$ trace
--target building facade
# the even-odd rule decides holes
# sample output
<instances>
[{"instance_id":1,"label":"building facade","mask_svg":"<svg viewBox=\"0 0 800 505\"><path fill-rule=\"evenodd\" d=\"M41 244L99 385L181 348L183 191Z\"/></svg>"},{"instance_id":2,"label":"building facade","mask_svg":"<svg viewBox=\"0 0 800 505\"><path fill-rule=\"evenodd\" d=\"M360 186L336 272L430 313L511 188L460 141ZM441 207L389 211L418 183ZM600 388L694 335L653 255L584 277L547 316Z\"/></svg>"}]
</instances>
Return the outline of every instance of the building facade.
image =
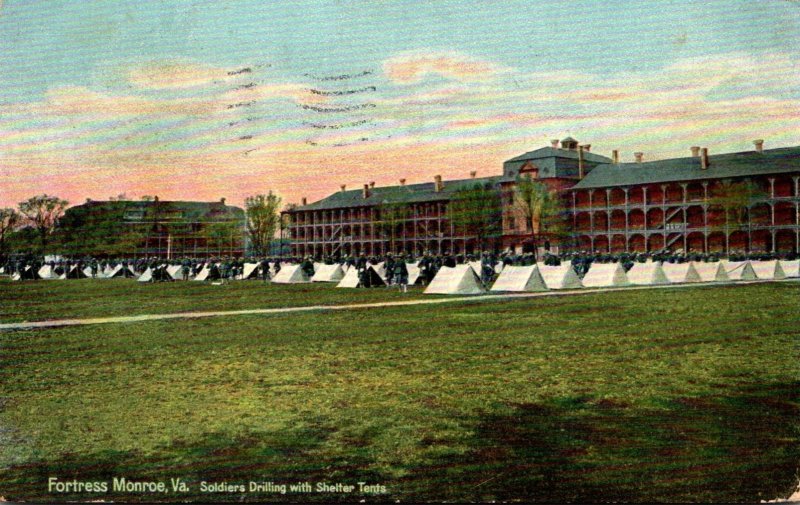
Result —
<instances>
[{"instance_id":1,"label":"building facade","mask_svg":"<svg viewBox=\"0 0 800 505\"><path fill-rule=\"evenodd\" d=\"M635 153L635 163L620 163L617 150L610 158L593 153L590 146L568 138L505 161L501 176L480 178L445 181L436 176L433 183L379 187L369 184L356 191L342 190L317 202L304 204L285 212L284 237L290 242L293 256L379 255L388 252L474 253L482 249L532 251L536 245L540 251L651 252L666 250L690 252L755 252L796 253L800 248L800 186L800 147L763 150L763 141L755 141L755 150L711 155L706 148L692 147L687 157L645 162L643 153ZM456 228L448 211L459 191L479 184L499 193L501 230L490 242ZM560 200L567 231L555 235L525 217L515 202L518 177L527 176L544 183Z\"/></svg>"},{"instance_id":2,"label":"building facade","mask_svg":"<svg viewBox=\"0 0 800 505\"><path fill-rule=\"evenodd\" d=\"M157 198L151 201L91 201L68 209L60 220L58 232L63 238L64 253L74 255L176 258L182 257L243 256L245 251L245 213L241 208L226 205L224 199L217 202L161 201Z\"/></svg>"}]
</instances>

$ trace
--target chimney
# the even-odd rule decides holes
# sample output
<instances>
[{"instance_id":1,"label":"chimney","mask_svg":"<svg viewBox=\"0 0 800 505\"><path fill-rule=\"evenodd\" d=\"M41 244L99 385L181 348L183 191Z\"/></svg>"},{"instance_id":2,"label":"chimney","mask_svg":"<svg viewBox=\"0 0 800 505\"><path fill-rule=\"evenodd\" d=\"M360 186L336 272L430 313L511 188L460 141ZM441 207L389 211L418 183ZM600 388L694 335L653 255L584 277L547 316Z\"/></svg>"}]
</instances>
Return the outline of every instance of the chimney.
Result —
<instances>
[{"instance_id":1,"label":"chimney","mask_svg":"<svg viewBox=\"0 0 800 505\"><path fill-rule=\"evenodd\" d=\"M302 196L301 203L302 206L306 206L307 204L307 198Z\"/></svg>"},{"instance_id":2,"label":"chimney","mask_svg":"<svg viewBox=\"0 0 800 505\"><path fill-rule=\"evenodd\" d=\"M552 139L551 142L552 148L557 149L559 148L559 139Z\"/></svg>"},{"instance_id":3,"label":"chimney","mask_svg":"<svg viewBox=\"0 0 800 505\"><path fill-rule=\"evenodd\" d=\"M699 157L700 155L700 149L702 149L698 146L693 146L689 149L691 149L691 153L692 157Z\"/></svg>"},{"instance_id":4,"label":"chimney","mask_svg":"<svg viewBox=\"0 0 800 505\"><path fill-rule=\"evenodd\" d=\"M705 170L706 169L707 169L709 165L709 161L708 150L707 148L702 148L701 151L701 169Z\"/></svg>"},{"instance_id":5,"label":"chimney","mask_svg":"<svg viewBox=\"0 0 800 505\"><path fill-rule=\"evenodd\" d=\"M401 178L399 181L401 186L404 186L406 182L406 179L405 178Z\"/></svg>"},{"instance_id":6,"label":"chimney","mask_svg":"<svg viewBox=\"0 0 800 505\"><path fill-rule=\"evenodd\" d=\"M584 148L586 152L590 152L591 150L591 144L586 144L585 143Z\"/></svg>"},{"instance_id":7,"label":"chimney","mask_svg":"<svg viewBox=\"0 0 800 505\"><path fill-rule=\"evenodd\" d=\"M340 185L340 188L342 192L345 192L346 190L346 186L347 185L344 184Z\"/></svg>"},{"instance_id":8,"label":"chimney","mask_svg":"<svg viewBox=\"0 0 800 505\"><path fill-rule=\"evenodd\" d=\"M580 145L582 146L578 146L578 165L579 179L583 179L584 177L584 146Z\"/></svg>"},{"instance_id":9,"label":"chimney","mask_svg":"<svg viewBox=\"0 0 800 505\"><path fill-rule=\"evenodd\" d=\"M370 189L371 188L374 188L375 184L375 181L371 181L369 184Z\"/></svg>"},{"instance_id":10,"label":"chimney","mask_svg":"<svg viewBox=\"0 0 800 505\"><path fill-rule=\"evenodd\" d=\"M441 192L443 188L443 185L441 175L437 175L434 177L435 183L435 192Z\"/></svg>"},{"instance_id":11,"label":"chimney","mask_svg":"<svg viewBox=\"0 0 800 505\"><path fill-rule=\"evenodd\" d=\"M226 197L225 199L224 197L220 199L220 203L223 205L225 205L226 201Z\"/></svg>"},{"instance_id":12,"label":"chimney","mask_svg":"<svg viewBox=\"0 0 800 505\"><path fill-rule=\"evenodd\" d=\"M472 179L476 178L477 172L478 171L472 171L471 170L470 175Z\"/></svg>"},{"instance_id":13,"label":"chimney","mask_svg":"<svg viewBox=\"0 0 800 505\"><path fill-rule=\"evenodd\" d=\"M640 152L635 152L634 154L636 163L642 163L644 153Z\"/></svg>"},{"instance_id":14,"label":"chimney","mask_svg":"<svg viewBox=\"0 0 800 505\"><path fill-rule=\"evenodd\" d=\"M159 197L157 195L155 196L154 196L153 200L154 202L158 202L159 201Z\"/></svg>"},{"instance_id":15,"label":"chimney","mask_svg":"<svg viewBox=\"0 0 800 505\"><path fill-rule=\"evenodd\" d=\"M617 150L612 150L612 162L616 164L620 163L619 162L619 151Z\"/></svg>"},{"instance_id":16,"label":"chimney","mask_svg":"<svg viewBox=\"0 0 800 505\"><path fill-rule=\"evenodd\" d=\"M363 198L365 199L369 198L370 194L370 187L368 184L364 184L363 191Z\"/></svg>"},{"instance_id":17,"label":"chimney","mask_svg":"<svg viewBox=\"0 0 800 505\"><path fill-rule=\"evenodd\" d=\"M755 151L759 153L763 153L763 148L764 140L762 139L758 139L753 141L753 143L755 146Z\"/></svg>"}]
</instances>

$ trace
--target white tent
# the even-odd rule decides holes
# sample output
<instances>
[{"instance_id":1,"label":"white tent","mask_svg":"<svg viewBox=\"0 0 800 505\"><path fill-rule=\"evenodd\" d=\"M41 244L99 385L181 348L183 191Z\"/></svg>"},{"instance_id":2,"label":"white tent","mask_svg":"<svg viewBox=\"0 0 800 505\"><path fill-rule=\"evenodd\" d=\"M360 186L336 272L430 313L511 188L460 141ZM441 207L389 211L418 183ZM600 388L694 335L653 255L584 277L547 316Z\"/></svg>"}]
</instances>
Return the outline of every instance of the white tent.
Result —
<instances>
[{"instance_id":1,"label":"white tent","mask_svg":"<svg viewBox=\"0 0 800 505\"><path fill-rule=\"evenodd\" d=\"M739 262L722 261L723 265L730 280L736 281L749 280L757 280L757 276L750 261L737 261Z\"/></svg>"},{"instance_id":2,"label":"white tent","mask_svg":"<svg viewBox=\"0 0 800 505\"><path fill-rule=\"evenodd\" d=\"M785 272L786 277L791 278L795 278L800 277L800 260L780 260L781 269Z\"/></svg>"},{"instance_id":3,"label":"white tent","mask_svg":"<svg viewBox=\"0 0 800 505\"><path fill-rule=\"evenodd\" d=\"M342 280L345 274L340 265L336 264L328 265L323 263L319 268L315 268L315 273L311 280L313 282L338 282Z\"/></svg>"},{"instance_id":4,"label":"white tent","mask_svg":"<svg viewBox=\"0 0 800 505\"><path fill-rule=\"evenodd\" d=\"M174 280L183 280L182 265L168 265L166 269L167 274Z\"/></svg>"},{"instance_id":5,"label":"white tent","mask_svg":"<svg viewBox=\"0 0 800 505\"><path fill-rule=\"evenodd\" d=\"M417 263L407 263L406 265L408 272L408 285L415 285L420 278L421 271Z\"/></svg>"},{"instance_id":6,"label":"white tent","mask_svg":"<svg viewBox=\"0 0 800 505\"><path fill-rule=\"evenodd\" d=\"M273 283L306 283L310 281L308 276L298 263L293 265L286 265L282 266L281 270L276 274L272 280Z\"/></svg>"},{"instance_id":7,"label":"white tent","mask_svg":"<svg viewBox=\"0 0 800 505\"><path fill-rule=\"evenodd\" d=\"M387 276L387 270L386 272L385 262L381 262L379 263L374 265L370 264L369 266L383 279L385 280Z\"/></svg>"},{"instance_id":8,"label":"white tent","mask_svg":"<svg viewBox=\"0 0 800 505\"><path fill-rule=\"evenodd\" d=\"M502 262L498 262L494 267L495 273L499 274L502 273L503 267L504 269L504 265Z\"/></svg>"},{"instance_id":9,"label":"white tent","mask_svg":"<svg viewBox=\"0 0 800 505\"><path fill-rule=\"evenodd\" d=\"M698 274L702 282L726 282L730 280L727 274L727 272L722 262L692 262L691 264Z\"/></svg>"},{"instance_id":10,"label":"white tent","mask_svg":"<svg viewBox=\"0 0 800 505\"><path fill-rule=\"evenodd\" d=\"M577 289L582 287L581 281L571 264L567 262L557 266L539 265L538 269L548 289Z\"/></svg>"},{"instance_id":11,"label":"white tent","mask_svg":"<svg viewBox=\"0 0 800 505\"><path fill-rule=\"evenodd\" d=\"M148 267L144 272L137 280L139 282L149 282L153 281L152 273L152 269Z\"/></svg>"},{"instance_id":12,"label":"white tent","mask_svg":"<svg viewBox=\"0 0 800 505\"><path fill-rule=\"evenodd\" d=\"M59 276L55 273L54 269L49 265L43 265L37 272L39 278L44 279L58 279Z\"/></svg>"},{"instance_id":13,"label":"white tent","mask_svg":"<svg viewBox=\"0 0 800 505\"><path fill-rule=\"evenodd\" d=\"M689 283L702 282L701 277L691 262L681 263L670 263L666 262L661 265L663 271L670 283Z\"/></svg>"},{"instance_id":14,"label":"white tent","mask_svg":"<svg viewBox=\"0 0 800 505\"><path fill-rule=\"evenodd\" d=\"M21 280L21 276L19 272L14 272L16 273L12 274L11 279L13 281L19 281Z\"/></svg>"},{"instance_id":15,"label":"white tent","mask_svg":"<svg viewBox=\"0 0 800 505\"><path fill-rule=\"evenodd\" d=\"M479 278L470 266L461 264L463 265L457 265L453 268L442 266L438 272L424 292L426 294L478 294L486 292Z\"/></svg>"},{"instance_id":16,"label":"white tent","mask_svg":"<svg viewBox=\"0 0 800 505\"><path fill-rule=\"evenodd\" d=\"M591 264L590 268L582 280L583 287L618 287L630 285L624 268L621 263L610 263L604 264L595 262Z\"/></svg>"},{"instance_id":17,"label":"white tent","mask_svg":"<svg viewBox=\"0 0 800 505\"><path fill-rule=\"evenodd\" d=\"M651 285L668 284L670 282L661 266L658 262L642 263L636 262L633 266L627 273L627 277L629 282L634 285Z\"/></svg>"},{"instance_id":18,"label":"white tent","mask_svg":"<svg viewBox=\"0 0 800 505\"><path fill-rule=\"evenodd\" d=\"M543 291L548 289L536 264L530 266L511 266L505 269L499 276L491 288L491 291L516 292Z\"/></svg>"},{"instance_id":19,"label":"white tent","mask_svg":"<svg viewBox=\"0 0 800 505\"><path fill-rule=\"evenodd\" d=\"M751 261L752 267L758 278L764 280L776 280L785 279L786 275L779 261L775 260L771 260L767 261Z\"/></svg>"},{"instance_id":20,"label":"white tent","mask_svg":"<svg viewBox=\"0 0 800 505\"><path fill-rule=\"evenodd\" d=\"M481 275L482 268L481 264L481 261L472 261L468 262L469 265L480 278Z\"/></svg>"},{"instance_id":21,"label":"white tent","mask_svg":"<svg viewBox=\"0 0 800 505\"><path fill-rule=\"evenodd\" d=\"M210 273L210 269L209 264L204 264L203 268L198 272L197 276L192 280L197 281L206 281Z\"/></svg>"},{"instance_id":22,"label":"white tent","mask_svg":"<svg viewBox=\"0 0 800 505\"><path fill-rule=\"evenodd\" d=\"M103 271L102 270L102 274L104 277L108 277L114 269L110 264L107 264Z\"/></svg>"},{"instance_id":23,"label":"white tent","mask_svg":"<svg viewBox=\"0 0 800 505\"><path fill-rule=\"evenodd\" d=\"M313 262L313 266L315 274L320 268L321 268L325 266L325 264L320 262Z\"/></svg>"},{"instance_id":24,"label":"white tent","mask_svg":"<svg viewBox=\"0 0 800 505\"><path fill-rule=\"evenodd\" d=\"M243 267L242 275L240 277L241 280L258 279L258 271L260 264L258 263L245 263Z\"/></svg>"},{"instance_id":25,"label":"white tent","mask_svg":"<svg viewBox=\"0 0 800 505\"><path fill-rule=\"evenodd\" d=\"M359 281L358 270L354 267L348 270L336 287L339 288L354 288L358 287Z\"/></svg>"}]
</instances>

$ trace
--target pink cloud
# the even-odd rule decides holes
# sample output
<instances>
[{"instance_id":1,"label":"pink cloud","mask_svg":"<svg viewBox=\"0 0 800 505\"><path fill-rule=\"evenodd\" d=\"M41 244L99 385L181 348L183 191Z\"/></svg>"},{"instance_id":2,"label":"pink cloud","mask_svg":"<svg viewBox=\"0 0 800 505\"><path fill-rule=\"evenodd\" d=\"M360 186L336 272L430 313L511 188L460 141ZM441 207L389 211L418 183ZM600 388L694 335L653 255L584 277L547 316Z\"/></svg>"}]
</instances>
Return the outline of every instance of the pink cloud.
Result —
<instances>
[{"instance_id":1,"label":"pink cloud","mask_svg":"<svg viewBox=\"0 0 800 505\"><path fill-rule=\"evenodd\" d=\"M385 61L383 65L384 74L392 81L396 83L405 84L418 82L427 76L432 74L455 80L467 82L484 80L504 70L494 63L469 57L455 53L443 53L421 54L415 53L397 56Z\"/></svg>"}]
</instances>

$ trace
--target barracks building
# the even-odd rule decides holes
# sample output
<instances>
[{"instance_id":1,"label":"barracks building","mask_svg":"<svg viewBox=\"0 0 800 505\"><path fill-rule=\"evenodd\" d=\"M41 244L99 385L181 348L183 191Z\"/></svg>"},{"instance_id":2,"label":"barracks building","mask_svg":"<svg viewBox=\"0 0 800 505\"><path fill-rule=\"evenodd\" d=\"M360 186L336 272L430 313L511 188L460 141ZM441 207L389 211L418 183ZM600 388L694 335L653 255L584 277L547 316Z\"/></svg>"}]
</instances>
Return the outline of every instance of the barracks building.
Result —
<instances>
[{"instance_id":1,"label":"barracks building","mask_svg":"<svg viewBox=\"0 0 800 505\"><path fill-rule=\"evenodd\" d=\"M448 219L447 206L460 189L479 185L497 190L501 201L502 232L492 238L490 249L530 252L536 243L541 251L653 252L665 249L688 252L753 252L796 253L800 248L800 147L764 150L762 140L754 140L754 149L735 153L711 154L706 148L691 147L687 157L645 162L643 153L635 153L635 163L620 163L617 150L609 158L592 152L591 145L582 145L571 137L506 161L501 175L479 178L445 181L437 175L431 183L406 184L403 178L398 186L378 187L371 183L358 190L342 190L312 204L303 199L302 205L286 211L283 238L290 242L293 256L381 255L389 252L424 253L479 253L478 237L459 234ZM561 197L568 234L548 238L546 230L532 230L530 222L522 217L514 204L515 185L519 175L527 175L544 183ZM386 216L386 208L404 208L404 212ZM389 228L397 232L387 233L386 220L400 221ZM741 200L742 187L750 188Z\"/></svg>"}]
</instances>

